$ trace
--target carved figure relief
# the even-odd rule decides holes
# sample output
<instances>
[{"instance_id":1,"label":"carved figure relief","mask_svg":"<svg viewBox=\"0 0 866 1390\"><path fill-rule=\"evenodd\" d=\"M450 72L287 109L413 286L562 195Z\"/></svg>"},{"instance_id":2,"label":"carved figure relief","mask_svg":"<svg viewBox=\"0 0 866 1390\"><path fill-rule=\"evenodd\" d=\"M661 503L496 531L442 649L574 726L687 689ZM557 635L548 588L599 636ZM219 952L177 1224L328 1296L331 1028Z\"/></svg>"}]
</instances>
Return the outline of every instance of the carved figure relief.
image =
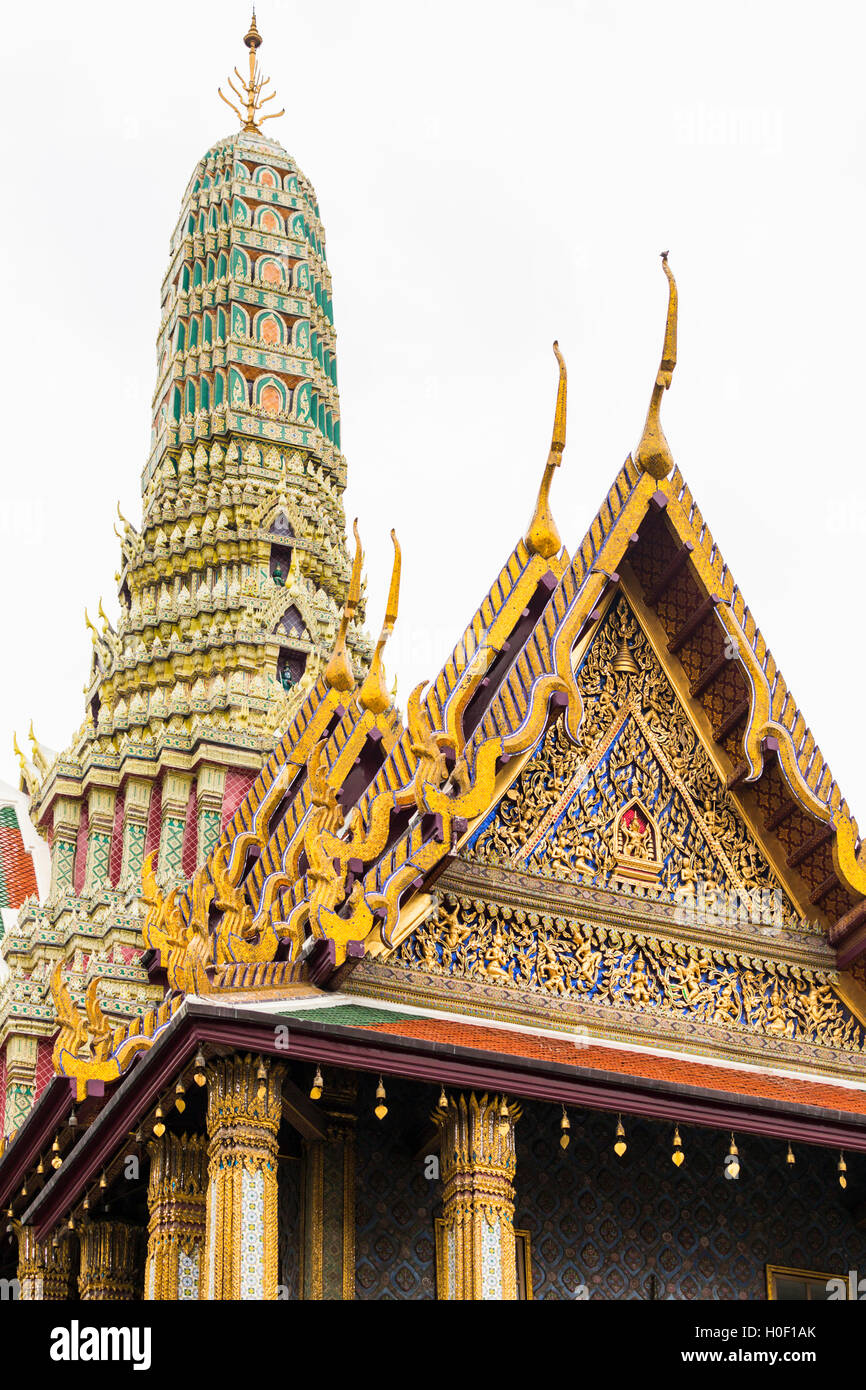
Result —
<instances>
[{"instance_id":1,"label":"carved figure relief","mask_svg":"<svg viewBox=\"0 0 866 1390\"><path fill-rule=\"evenodd\" d=\"M545 877L571 879L631 895L678 903L692 899L709 884L724 894L773 902L773 912L787 923L800 919L725 789L623 594L609 609L576 675L585 706L578 747L569 742L558 724L548 731L536 752L464 851L469 858L524 867Z\"/></svg>"}]
</instances>

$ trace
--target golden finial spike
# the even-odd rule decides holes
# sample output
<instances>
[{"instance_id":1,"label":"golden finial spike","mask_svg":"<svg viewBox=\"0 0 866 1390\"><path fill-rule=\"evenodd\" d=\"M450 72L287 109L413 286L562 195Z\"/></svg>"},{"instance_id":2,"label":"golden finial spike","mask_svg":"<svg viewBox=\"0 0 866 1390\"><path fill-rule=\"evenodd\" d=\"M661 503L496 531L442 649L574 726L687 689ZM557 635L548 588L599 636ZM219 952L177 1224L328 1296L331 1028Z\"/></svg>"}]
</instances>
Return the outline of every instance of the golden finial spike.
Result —
<instances>
[{"instance_id":1,"label":"golden finial spike","mask_svg":"<svg viewBox=\"0 0 866 1390\"><path fill-rule=\"evenodd\" d=\"M391 707L392 701L387 690L383 661L384 647L394 628L398 614L399 594L401 571L401 550L395 531L391 530L391 537L394 548L394 559L385 616L380 635L368 673L359 692L359 702L374 714L382 714Z\"/></svg>"},{"instance_id":2,"label":"golden finial spike","mask_svg":"<svg viewBox=\"0 0 866 1390\"><path fill-rule=\"evenodd\" d=\"M559 552L562 542L550 508L549 495L554 469L560 465L566 438L567 386L566 367L556 340L552 346L559 365L559 379L552 441L534 511L525 539L525 543L530 553L535 553L547 560Z\"/></svg>"},{"instance_id":3,"label":"golden finial spike","mask_svg":"<svg viewBox=\"0 0 866 1390\"><path fill-rule=\"evenodd\" d=\"M274 99L275 93L261 95L271 80L263 77L257 62L257 52L263 41L256 25L255 10L253 9L250 27L243 41L249 50L249 78L246 82L235 67L234 72L242 86L240 92L229 77L228 82L231 89L246 108L245 114L218 89L218 94L239 118L243 131L260 133L260 123L268 119L273 119L285 114L285 110L261 115L261 109L266 102Z\"/></svg>"},{"instance_id":4,"label":"golden finial spike","mask_svg":"<svg viewBox=\"0 0 866 1390\"><path fill-rule=\"evenodd\" d=\"M324 680L330 688L346 693L354 688L354 675L346 641L348 627L356 612L360 595L363 552L356 518L353 523L353 531L356 543L355 553L347 598L341 618L333 650L324 672Z\"/></svg>"},{"instance_id":5,"label":"golden finial spike","mask_svg":"<svg viewBox=\"0 0 866 1390\"><path fill-rule=\"evenodd\" d=\"M261 46L262 40L256 25L256 20L255 9L253 6L250 28L244 39L245 45L252 49L256 49Z\"/></svg>"},{"instance_id":6,"label":"golden finial spike","mask_svg":"<svg viewBox=\"0 0 866 1390\"><path fill-rule=\"evenodd\" d=\"M661 259L664 271L669 283L669 300L662 358L654 387L642 436L634 457L635 462L641 470L656 479L665 478L674 467L673 457L660 424L660 405L663 391L670 387L674 369L676 365L677 341L678 295L675 279L667 261L668 252L664 252Z\"/></svg>"}]
</instances>

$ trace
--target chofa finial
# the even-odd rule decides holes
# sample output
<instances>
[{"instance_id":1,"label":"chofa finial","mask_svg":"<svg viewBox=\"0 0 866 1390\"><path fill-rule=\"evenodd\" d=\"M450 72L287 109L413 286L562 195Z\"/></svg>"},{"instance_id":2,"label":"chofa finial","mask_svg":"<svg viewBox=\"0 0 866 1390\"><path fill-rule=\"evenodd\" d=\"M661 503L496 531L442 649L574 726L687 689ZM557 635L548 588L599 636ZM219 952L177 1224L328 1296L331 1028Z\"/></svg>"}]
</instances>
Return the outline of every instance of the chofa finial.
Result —
<instances>
[{"instance_id":1,"label":"chofa finial","mask_svg":"<svg viewBox=\"0 0 866 1390\"><path fill-rule=\"evenodd\" d=\"M262 107L276 96L274 91L263 97L262 92L270 83L271 79L262 77L257 61L257 52L263 41L257 27L254 7L250 27L243 41L249 50L249 80L245 80L235 66L234 73L238 80L241 90L236 87L230 75L228 83L241 105L246 108L246 115L218 89L218 94L240 119L244 131L260 133L260 122L284 115L285 111L260 114Z\"/></svg>"},{"instance_id":2,"label":"chofa finial","mask_svg":"<svg viewBox=\"0 0 866 1390\"><path fill-rule=\"evenodd\" d=\"M554 469L560 465L566 440L567 376L565 364L556 340L552 346L559 366L559 377L552 442L532 518L525 537L525 543L529 551L547 559L558 553L562 544L550 507L549 496Z\"/></svg>"},{"instance_id":3,"label":"chofa finial","mask_svg":"<svg viewBox=\"0 0 866 1390\"><path fill-rule=\"evenodd\" d=\"M374 714L382 714L391 707L392 700L387 689L383 660L384 647L394 628L398 613L399 594L401 573L401 549L395 532L392 528L391 534L394 550L392 573L384 621L369 670L358 694L360 704Z\"/></svg>"},{"instance_id":4,"label":"chofa finial","mask_svg":"<svg viewBox=\"0 0 866 1390\"><path fill-rule=\"evenodd\" d=\"M329 687L343 693L351 692L355 683L351 659L348 650L346 638L349 624L354 617L360 597L363 552L356 518L353 523L353 529L356 545L355 554L347 597L341 618L333 650L322 677Z\"/></svg>"},{"instance_id":5,"label":"chofa finial","mask_svg":"<svg viewBox=\"0 0 866 1390\"><path fill-rule=\"evenodd\" d=\"M674 466L673 457L660 424L660 405L663 391L670 387L677 356L677 331L678 297L676 282L667 261L668 251L662 253L662 265L669 283L669 300L662 358L654 387L642 436L633 460L642 471L657 479L667 476Z\"/></svg>"}]
</instances>

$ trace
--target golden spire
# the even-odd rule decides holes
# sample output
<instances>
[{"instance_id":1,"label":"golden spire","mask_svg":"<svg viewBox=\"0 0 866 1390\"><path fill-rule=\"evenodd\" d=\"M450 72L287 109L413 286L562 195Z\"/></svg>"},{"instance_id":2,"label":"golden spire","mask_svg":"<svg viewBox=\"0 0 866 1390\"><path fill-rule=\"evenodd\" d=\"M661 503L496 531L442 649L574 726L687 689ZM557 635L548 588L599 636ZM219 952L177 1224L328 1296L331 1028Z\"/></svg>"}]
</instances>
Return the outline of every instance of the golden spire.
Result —
<instances>
[{"instance_id":1,"label":"golden spire","mask_svg":"<svg viewBox=\"0 0 866 1390\"><path fill-rule=\"evenodd\" d=\"M274 91L263 97L262 92L270 84L271 78L263 78L255 55L263 42L256 25L255 10L253 9L250 27L243 41L249 49L249 80L245 81L235 66L234 71L242 90L236 87L230 75L227 81L242 107L246 106L246 115L218 89L218 94L240 119L244 131L261 133L259 122L285 115L285 110L260 115L261 108L276 96Z\"/></svg>"},{"instance_id":2,"label":"golden spire","mask_svg":"<svg viewBox=\"0 0 866 1390\"><path fill-rule=\"evenodd\" d=\"M353 531L356 543L356 547L348 593L333 650L323 674L326 684L331 688L344 693L352 690L355 684L351 659L347 648L346 637L349 625L355 614L360 596L363 555L356 517L353 523Z\"/></svg>"},{"instance_id":3,"label":"golden spire","mask_svg":"<svg viewBox=\"0 0 866 1390\"><path fill-rule=\"evenodd\" d=\"M660 405L663 391L670 387L674 369L676 365L678 297L676 283L667 261L668 252L664 252L661 259L663 268L669 282L669 300L662 358L654 387L642 436L634 457L635 462L641 470L656 479L661 479L668 475L674 466L674 460L660 424Z\"/></svg>"},{"instance_id":4,"label":"golden spire","mask_svg":"<svg viewBox=\"0 0 866 1390\"><path fill-rule=\"evenodd\" d=\"M360 703L374 714L382 714L391 707L392 702L387 690L382 657L385 645L392 632L397 619L401 570L401 551L394 529L390 533L395 552L385 617L369 671L363 683L358 696Z\"/></svg>"},{"instance_id":5,"label":"golden spire","mask_svg":"<svg viewBox=\"0 0 866 1390\"><path fill-rule=\"evenodd\" d=\"M550 509L549 495L554 469L560 465L566 437L567 377L564 361L555 340L552 346L559 365L559 377L552 442L532 518L524 540L528 550L547 560L557 554L562 544L561 539Z\"/></svg>"}]
</instances>

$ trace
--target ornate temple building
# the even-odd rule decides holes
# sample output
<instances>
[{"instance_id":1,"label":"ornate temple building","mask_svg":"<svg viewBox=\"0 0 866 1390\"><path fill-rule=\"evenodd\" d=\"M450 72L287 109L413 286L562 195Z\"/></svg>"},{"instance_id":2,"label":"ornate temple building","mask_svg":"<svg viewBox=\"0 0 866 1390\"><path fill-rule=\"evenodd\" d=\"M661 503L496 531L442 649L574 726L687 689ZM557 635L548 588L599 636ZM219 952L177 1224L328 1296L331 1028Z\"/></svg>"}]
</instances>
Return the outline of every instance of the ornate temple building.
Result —
<instances>
[{"instance_id":1,"label":"ornate temple building","mask_svg":"<svg viewBox=\"0 0 866 1390\"><path fill-rule=\"evenodd\" d=\"M3 995L4 1046L32 1038L51 1078L7 1109L0 1191L10 1233L2 1272L30 1299L823 1299L866 1263L866 862L857 825L666 443L659 412L676 364L677 289L670 266L664 346L643 432L574 550L565 548L552 514L551 489L566 441L566 370L560 351L552 444L528 523L439 670L396 709L385 668L386 644L398 618L400 546L376 648L362 634L362 544L346 558L330 286L315 196L286 153L260 134L264 94L255 21L246 37L251 71L235 90L242 133L216 145L196 168L173 241L159 336L153 450L144 475L142 530L123 523L119 623L95 629L85 719L69 750L52 760L36 743L23 768L35 823L51 843L51 884L44 901L30 900L3 946L12 975Z\"/></svg>"}]
</instances>

